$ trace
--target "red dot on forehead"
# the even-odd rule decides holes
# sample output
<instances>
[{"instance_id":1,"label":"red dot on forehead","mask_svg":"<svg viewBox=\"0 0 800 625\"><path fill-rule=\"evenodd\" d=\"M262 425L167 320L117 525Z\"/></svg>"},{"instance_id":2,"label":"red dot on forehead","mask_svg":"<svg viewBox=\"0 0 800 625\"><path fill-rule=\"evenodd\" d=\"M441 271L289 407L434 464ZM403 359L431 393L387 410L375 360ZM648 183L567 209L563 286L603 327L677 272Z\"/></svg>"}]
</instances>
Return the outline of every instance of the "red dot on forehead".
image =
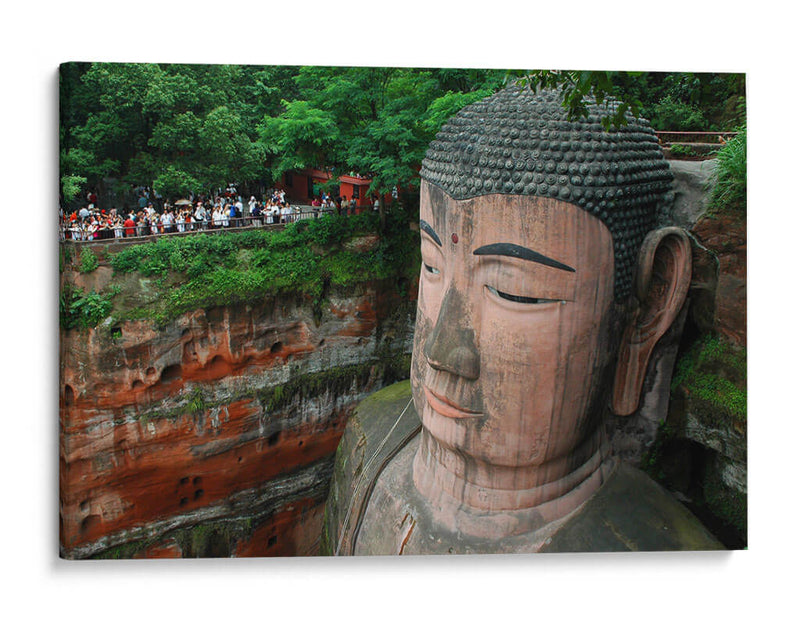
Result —
<instances>
[{"instance_id":1,"label":"red dot on forehead","mask_svg":"<svg viewBox=\"0 0 800 625\"><path fill-rule=\"evenodd\" d=\"M455 233L454 232L451 236L452 242L454 243L458 243L458 235Z\"/></svg>"}]
</instances>

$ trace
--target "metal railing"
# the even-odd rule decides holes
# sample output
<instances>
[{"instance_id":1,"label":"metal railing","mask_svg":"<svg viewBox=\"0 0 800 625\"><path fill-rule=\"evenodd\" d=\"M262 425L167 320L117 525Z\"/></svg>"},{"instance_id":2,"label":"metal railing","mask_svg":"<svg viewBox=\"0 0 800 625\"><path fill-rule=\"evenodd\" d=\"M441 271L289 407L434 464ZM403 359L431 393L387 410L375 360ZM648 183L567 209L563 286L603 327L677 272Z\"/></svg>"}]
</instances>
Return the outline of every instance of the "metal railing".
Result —
<instances>
[{"instance_id":1,"label":"metal railing","mask_svg":"<svg viewBox=\"0 0 800 625\"><path fill-rule=\"evenodd\" d=\"M683 131L655 131L661 145L668 145L672 143L722 144L724 143L738 134L737 132L705 132Z\"/></svg>"},{"instance_id":2,"label":"metal railing","mask_svg":"<svg viewBox=\"0 0 800 625\"><path fill-rule=\"evenodd\" d=\"M214 233L259 228L280 229L291 223L305 219L314 219L337 213L335 209L304 206L285 215L276 215L266 214L259 216L228 217L216 220L209 218L202 221L193 221L181 223L163 224L159 219L151 223L136 223L133 228L118 224L110 225L106 222L102 227L93 228L88 222L75 221L70 223L62 222L59 227L60 240L79 243L106 242L137 239L142 240L154 237L167 236L179 236L201 232Z\"/></svg>"}]
</instances>

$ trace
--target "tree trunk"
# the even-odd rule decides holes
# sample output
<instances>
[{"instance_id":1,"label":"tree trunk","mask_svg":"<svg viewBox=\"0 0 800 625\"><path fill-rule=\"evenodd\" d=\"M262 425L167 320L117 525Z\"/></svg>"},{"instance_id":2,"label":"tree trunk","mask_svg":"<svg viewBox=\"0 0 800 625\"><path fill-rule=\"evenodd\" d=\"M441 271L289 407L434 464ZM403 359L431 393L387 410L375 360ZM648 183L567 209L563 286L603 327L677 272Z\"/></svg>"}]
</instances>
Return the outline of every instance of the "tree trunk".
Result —
<instances>
[{"instance_id":1,"label":"tree trunk","mask_svg":"<svg viewBox=\"0 0 800 625\"><path fill-rule=\"evenodd\" d=\"M381 232L386 232L386 211L385 200L383 194L379 195L379 208L380 224L380 228Z\"/></svg>"}]
</instances>

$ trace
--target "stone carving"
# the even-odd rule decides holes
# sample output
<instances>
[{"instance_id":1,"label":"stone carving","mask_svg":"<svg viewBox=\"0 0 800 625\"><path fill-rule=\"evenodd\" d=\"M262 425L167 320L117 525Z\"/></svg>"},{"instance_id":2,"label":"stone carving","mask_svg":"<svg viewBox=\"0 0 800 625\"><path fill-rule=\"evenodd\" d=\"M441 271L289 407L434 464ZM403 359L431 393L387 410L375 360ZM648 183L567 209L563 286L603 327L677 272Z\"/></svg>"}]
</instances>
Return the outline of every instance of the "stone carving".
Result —
<instances>
[{"instance_id":1,"label":"stone carving","mask_svg":"<svg viewBox=\"0 0 800 625\"><path fill-rule=\"evenodd\" d=\"M655 227L670 202L670 171L645 120L629 119L628 127L605 134L599 120L603 107L592 107L588 121L569 121L553 93L535 94L526 88L512 87L464 109L440 131L423 161L420 203L422 263L410 385L412 405L404 402L410 389L393 388L358 410L342 441L326 513L325 550L336 554L491 553L549 550L708 549L721 547L690 513L644 475L617 462L611 453L602 424L607 401L618 416L636 411L651 351L682 310L691 276L691 245L683 229Z\"/></svg>"}]
</instances>

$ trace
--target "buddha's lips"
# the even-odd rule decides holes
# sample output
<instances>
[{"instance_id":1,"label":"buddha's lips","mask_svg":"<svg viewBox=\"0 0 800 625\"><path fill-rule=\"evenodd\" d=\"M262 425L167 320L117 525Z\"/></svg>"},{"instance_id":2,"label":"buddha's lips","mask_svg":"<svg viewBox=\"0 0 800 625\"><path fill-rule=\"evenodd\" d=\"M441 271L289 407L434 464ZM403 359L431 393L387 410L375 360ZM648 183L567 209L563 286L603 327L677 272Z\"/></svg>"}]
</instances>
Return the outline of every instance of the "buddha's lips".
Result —
<instances>
[{"instance_id":1,"label":"buddha's lips","mask_svg":"<svg viewBox=\"0 0 800 625\"><path fill-rule=\"evenodd\" d=\"M433 410L439 414L446 417L457 419L481 417L483 413L465 409L458 406L446 398L435 393L426 386L423 387L426 399Z\"/></svg>"}]
</instances>

